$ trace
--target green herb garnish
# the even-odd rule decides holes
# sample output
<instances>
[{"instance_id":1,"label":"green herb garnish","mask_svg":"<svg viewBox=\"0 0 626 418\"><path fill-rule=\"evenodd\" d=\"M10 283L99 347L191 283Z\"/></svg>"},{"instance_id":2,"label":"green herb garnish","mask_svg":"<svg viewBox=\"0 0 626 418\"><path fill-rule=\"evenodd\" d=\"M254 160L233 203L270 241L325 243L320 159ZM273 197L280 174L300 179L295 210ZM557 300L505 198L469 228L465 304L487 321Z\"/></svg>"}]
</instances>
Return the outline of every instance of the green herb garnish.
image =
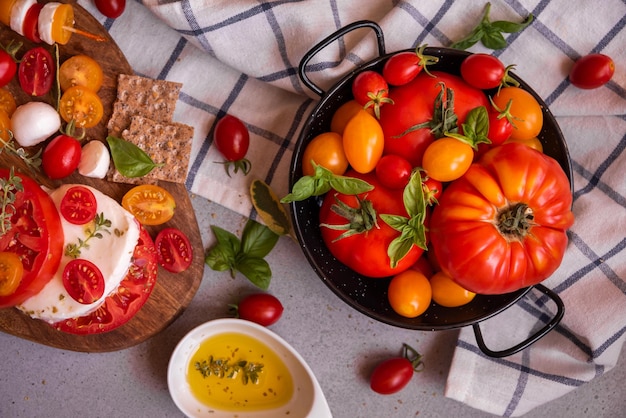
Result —
<instances>
[{"instance_id":1,"label":"green herb garnish","mask_svg":"<svg viewBox=\"0 0 626 418\"><path fill-rule=\"evenodd\" d=\"M29 155L25 149L21 147L15 147L13 141L13 133L9 130L7 130L9 137L9 141L6 141L0 138L0 153L6 150L16 156L23 160L26 165L33 171L38 171L41 165L41 161L42 147L33 155Z\"/></svg>"},{"instance_id":2,"label":"green herb garnish","mask_svg":"<svg viewBox=\"0 0 626 418\"><path fill-rule=\"evenodd\" d=\"M119 173L126 177L131 178L143 177L152 171L154 168L163 166L163 164L156 164L146 152L134 144L121 138L111 136L107 136L107 141L111 150L111 154L115 167Z\"/></svg>"},{"instance_id":3,"label":"green herb garnish","mask_svg":"<svg viewBox=\"0 0 626 418\"><path fill-rule=\"evenodd\" d=\"M208 360L203 360L194 364L195 369L199 371L205 379L210 376L215 376L219 378L225 378L234 379L241 373L243 385L245 385L249 383L258 384L259 380L259 375L263 370L263 364L259 363L248 362L244 360L237 361L231 364L228 359L215 359L211 355Z\"/></svg>"},{"instance_id":4,"label":"green herb garnish","mask_svg":"<svg viewBox=\"0 0 626 418\"><path fill-rule=\"evenodd\" d=\"M15 212L15 208L13 205L16 199L16 193L24 191L21 179L20 177L14 175L14 169L11 167L8 178L0 177L0 193L2 193L0 197L1 210L0 215L0 230L2 236L11 228L11 217Z\"/></svg>"},{"instance_id":5,"label":"green herb garnish","mask_svg":"<svg viewBox=\"0 0 626 418\"><path fill-rule=\"evenodd\" d=\"M110 220L104 218L104 213L99 213L94 219L94 229L86 229L87 236L84 240L79 238L77 244L68 244L65 249L65 255L75 259L81 255L81 250L90 248L88 242L93 238L103 239L103 235L102 232L110 233L109 229L112 224Z\"/></svg>"}]
</instances>

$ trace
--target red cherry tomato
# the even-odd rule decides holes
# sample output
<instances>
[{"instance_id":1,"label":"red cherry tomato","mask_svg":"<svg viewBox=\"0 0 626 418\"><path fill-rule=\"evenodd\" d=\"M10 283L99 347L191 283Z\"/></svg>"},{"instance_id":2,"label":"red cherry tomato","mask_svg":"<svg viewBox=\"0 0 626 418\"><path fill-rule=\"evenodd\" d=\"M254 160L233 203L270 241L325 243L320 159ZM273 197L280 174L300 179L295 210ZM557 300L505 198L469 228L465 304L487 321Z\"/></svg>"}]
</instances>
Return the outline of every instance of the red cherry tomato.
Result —
<instances>
[{"instance_id":1,"label":"red cherry tomato","mask_svg":"<svg viewBox=\"0 0 626 418\"><path fill-rule=\"evenodd\" d=\"M46 147L42 156L42 167L47 176L52 179L61 179L66 177L73 173L77 168L80 161L82 149L79 141L71 136L62 134L54 138Z\"/></svg>"},{"instance_id":2,"label":"red cherry tomato","mask_svg":"<svg viewBox=\"0 0 626 418\"><path fill-rule=\"evenodd\" d=\"M389 154L382 157L378 162L375 169L376 176L381 184L386 187L392 189L403 189L407 184L412 172L412 165L404 158L400 156L392 154Z\"/></svg>"},{"instance_id":3,"label":"red cherry tomato","mask_svg":"<svg viewBox=\"0 0 626 418\"><path fill-rule=\"evenodd\" d=\"M55 79L55 62L49 52L42 47L36 47L26 52L19 66L18 75L19 81L22 88L26 93L32 96L41 96L47 94L50 90Z\"/></svg>"},{"instance_id":4,"label":"red cherry tomato","mask_svg":"<svg viewBox=\"0 0 626 418\"><path fill-rule=\"evenodd\" d=\"M32 5L26 13L22 27L23 32L25 37L30 40L36 43L40 43L41 39L39 34L38 25L39 14L43 7L43 4L37 3Z\"/></svg>"},{"instance_id":5,"label":"red cherry tomato","mask_svg":"<svg viewBox=\"0 0 626 418\"><path fill-rule=\"evenodd\" d=\"M380 394L386 395L395 393L403 389L410 381L414 373L421 371L423 364L421 360L421 355L408 345L404 344L403 349L404 353L402 357L395 357L384 361L375 368L370 378L370 385L371 389Z\"/></svg>"},{"instance_id":6,"label":"red cherry tomato","mask_svg":"<svg viewBox=\"0 0 626 418\"><path fill-rule=\"evenodd\" d=\"M185 271L191 264L193 260L193 248L187 236L181 231L172 227L163 229L159 232L155 240L155 244L157 252L157 260L160 265L167 270L174 273Z\"/></svg>"},{"instance_id":7,"label":"red cherry tomato","mask_svg":"<svg viewBox=\"0 0 626 418\"><path fill-rule=\"evenodd\" d=\"M511 137L514 127L510 120L506 115L494 110L488 113L489 128L487 136L491 141L492 146L499 145Z\"/></svg>"},{"instance_id":8,"label":"red cherry tomato","mask_svg":"<svg viewBox=\"0 0 626 418\"><path fill-rule=\"evenodd\" d=\"M432 178L427 176L422 181L422 185L424 193L424 198L427 205L432 205L436 204L443 191L443 186L441 181Z\"/></svg>"},{"instance_id":9,"label":"red cherry tomato","mask_svg":"<svg viewBox=\"0 0 626 418\"><path fill-rule=\"evenodd\" d=\"M388 98L389 88L388 83L380 73L371 70L367 70L358 74L354 79L352 83L352 92L355 100L366 109L373 108L375 116L379 119L379 110L385 103L389 103L392 101Z\"/></svg>"},{"instance_id":10,"label":"red cherry tomato","mask_svg":"<svg viewBox=\"0 0 626 418\"><path fill-rule=\"evenodd\" d=\"M67 292L73 299L82 304L90 304L95 302L103 296L104 292L105 284L103 276L98 267L90 261L83 259L73 259L67 263L63 271L63 284Z\"/></svg>"},{"instance_id":11,"label":"red cherry tomato","mask_svg":"<svg viewBox=\"0 0 626 418\"><path fill-rule=\"evenodd\" d=\"M72 224L81 225L88 223L95 218L97 211L97 202L95 196L87 187L81 186L73 186L68 189L62 199L60 205L60 212L65 220Z\"/></svg>"},{"instance_id":12,"label":"red cherry tomato","mask_svg":"<svg viewBox=\"0 0 626 418\"><path fill-rule=\"evenodd\" d=\"M251 321L263 326L268 326L277 322L280 318L284 309L280 301L273 295L265 293L258 293L256 294L252 294L243 298L236 307L238 317L245 320Z\"/></svg>"},{"instance_id":13,"label":"red cherry tomato","mask_svg":"<svg viewBox=\"0 0 626 418\"><path fill-rule=\"evenodd\" d=\"M460 67L462 78L470 85L479 89L490 89L498 87L501 83L506 74L506 70L504 64L496 57L488 54L480 53L470 55L464 59Z\"/></svg>"},{"instance_id":14,"label":"red cherry tomato","mask_svg":"<svg viewBox=\"0 0 626 418\"><path fill-rule=\"evenodd\" d=\"M118 17L124 12L126 4L126 0L95 0L94 2L98 10L105 16L113 19Z\"/></svg>"},{"instance_id":15,"label":"red cherry tomato","mask_svg":"<svg viewBox=\"0 0 626 418\"><path fill-rule=\"evenodd\" d=\"M214 133L214 143L218 150L226 159L225 168L228 175L230 176L230 167L233 166L235 174L241 169L245 175L250 171L250 163L245 157L248 151L250 139L248 130L244 124L237 118L227 114L216 123Z\"/></svg>"},{"instance_id":16,"label":"red cherry tomato","mask_svg":"<svg viewBox=\"0 0 626 418\"><path fill-rule=\"evenodd\" d=\"M612 77L615 70L615 66L613 60L609 57L603 54L590 54L577 60L574 64L570 72L569 77L570 82L575 86L582 89L592 89L597 88L607 83Z\"/></svg>"},{"instance_id":17,"label":"red cherry tomato","mask_svg":"<svg viewBox=\"0 0 626 418\"><path fill-rule=\"evenodd\" d=\"M14 59L10 54L0 48L0 88L6 86L12 80L15 75L17 71L17 65Z\"/></svg>"}]
</instances>

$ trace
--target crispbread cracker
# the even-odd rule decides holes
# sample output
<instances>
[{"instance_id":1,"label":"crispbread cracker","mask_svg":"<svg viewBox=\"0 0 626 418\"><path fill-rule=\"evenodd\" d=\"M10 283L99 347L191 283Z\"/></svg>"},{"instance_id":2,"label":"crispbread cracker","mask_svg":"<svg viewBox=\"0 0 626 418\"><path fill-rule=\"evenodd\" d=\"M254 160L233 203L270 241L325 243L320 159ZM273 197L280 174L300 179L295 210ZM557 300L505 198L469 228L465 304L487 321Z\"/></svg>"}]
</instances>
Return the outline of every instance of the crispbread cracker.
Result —
<instances>
[{"instance_id":1,"label":"crispbread cracker","mask_svg":"<svg viewBox=\"0 0 626 418\"><path fill-rule=\"evenodd\" d=\"M156 80L135 75L118 74L117 99L114 104L112 116L107 125L110 135L119 137L122 131L129 128L131 117L135 115L141 115L160 122L171 122L182 85L181 83L163 80Z\"/></svg>"},{"instance_id":2,"label":"crispbread cracker","mask_svg":"<svg viewBox=\"0 0 626 418\"><path fill-rule=\"evenodd\" d=\"M184 183L186 179L190 156L194 130L192 126L174 122L168 123L162 123L143 116L132 116L129 128L122 132L121 137L126 140L136 145L147 153L152 159L155 164L163 164L163 167L156 167L145 176L138 178L127 178L114 169L109 173L109 180L118 182L135 183L154 183L158 180L180 183Z\"/></svg>"}]
</instances>

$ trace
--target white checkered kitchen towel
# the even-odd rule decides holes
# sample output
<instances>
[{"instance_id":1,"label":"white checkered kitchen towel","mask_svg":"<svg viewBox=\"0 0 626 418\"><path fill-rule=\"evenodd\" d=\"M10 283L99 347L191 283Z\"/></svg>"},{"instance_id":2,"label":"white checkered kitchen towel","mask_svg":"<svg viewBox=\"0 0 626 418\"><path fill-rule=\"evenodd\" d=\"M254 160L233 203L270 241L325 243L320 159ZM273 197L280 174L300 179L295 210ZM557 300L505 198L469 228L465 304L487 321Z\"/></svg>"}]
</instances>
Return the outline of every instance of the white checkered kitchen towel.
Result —
<instances>
[{"instance_id":1,"label":"white checkered kitchen towel","mask_svg":"<svg viewBox=\"0 0 626 418\"><path fill-rule=\"evenodd\" d=\"M625 0L492 0L491 19L520 21L531 12L536 20L520 34L507 35L508 48L494 53L506 64L517 64L515 72L532 85L553 111L567 140L574 169L574 212L576 217L565 259L560 269L545 284L556 291L566 304L566 313L558 327L523 352L501 359L490 358L481 353L470 327L461 331L448 379L446 395L479 409L503 416L517 416L575 389L615 366L626 334L626 185L623 174L626 167L626 34L626 5ZM227 177L221 165L212 163L221 159L211 143L214 121L228 112L242 119L251 131L252 143L249 155L253 168L251 176L265 179L282 197L287 191L289 165L296 138L317 97L302 86L296 74L299 61L312 46L337 29L359 19L376 20L384 30L387 52L423 45L446 46L465 35L481 17L484 4L470 0L391 1L310 0L306 1L200 0L143 0L143 5L129 1L125 15L115 21L103 18L88 0L78 2L94 13L115 38L137 73L151 77L184 82L176 119L197 127L187 189L245 215L252 214L247 194L248 177ZM481 323L482 332L492 349L525 338L530 328L552 316L551 304L532 292L529 297L494 318ZM376 57L375 44L366 32L346 38L321 54L308 74L319 85L327 89L352 67ZM598 90L580 90L570 85L566 76L574 60L590 52L602 52L614 58L617 68L613 81ZM469 50L476 52L488 51L478 44Z\"/></svg>"}]
</instances>

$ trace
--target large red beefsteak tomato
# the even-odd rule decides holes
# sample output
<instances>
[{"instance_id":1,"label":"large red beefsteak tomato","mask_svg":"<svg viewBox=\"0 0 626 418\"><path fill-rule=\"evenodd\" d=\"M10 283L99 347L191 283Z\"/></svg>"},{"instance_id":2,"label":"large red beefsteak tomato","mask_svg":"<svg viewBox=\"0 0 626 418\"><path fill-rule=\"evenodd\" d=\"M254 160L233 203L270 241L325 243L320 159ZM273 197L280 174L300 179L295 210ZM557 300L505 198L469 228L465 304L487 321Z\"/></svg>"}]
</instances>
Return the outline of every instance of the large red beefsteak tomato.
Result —
<instances>
[{"instance_id":1,"label":"large red beefsteak tomato","mask_svg":"<svg viewBox=\"0 0 626 418\"><path fill-rule=\"evenodd\" d=\"M428 145L436 139L430 128L426 127L405 133L409 129L415 126L432 120L434 115L435 101L442 90L442 84L453 91L454 112L458 118L457 126L460 127L465 121L468 112L477 107L484 106L489 110L490 104L483 91L470 86L462 78L448 73L437 71L431 71L432 76L422 71L411 83L389 89L389 98L393 101L393 105L381 107L380 121L385 137L384 154L393 154L402 156L411 162L414 167L421 166L423 154Z\"/></svg>"},{"instance_id":2,"label":"large red beefsteak tomato","mask_svg":"<svg viewBox=\"0 0 626 418\"><path fill-rule=\"evenodd\" d=\"M568 241L566 230L575 222L571 210L572 196L568 179L564 172L554 159L524 145L511 143L496 147L486 153L477 163L473 164L465 175L448 186L441 196L430 221L430 239L437 260L443 270L465 289L481 294L503 294L541 282L552 274L560 266Z\"/></svg>"},{"instance_id":3,"label":"large red beefsteak tomato","mask_svg":"<svg viewBox=\"0 0 626 418\"><path fill-rule=\"evenodd\" d=\"M371 191L357 195L347 195L332 190L326 193L320 212L321 231L323 240L331 253L341 262L360 274L368 277L377 278L386 277L400 273L413 265L424 251L418 245L413 245L405 256L400 259L394 268L388 253L388 249L392 241L401 233L391 227L380 218L381 214L408 216L404 203L402 189L388 189L379 182L374 172L363 174L351 169L344 174L349 177L360 178L374 187ZM356 213L352 222L336 212L336 206L343 204L353 209L371 206L376 214L371 219L366 215ZM348 232L340 228L348 225Z\"/></svg>"}]
</instances>

